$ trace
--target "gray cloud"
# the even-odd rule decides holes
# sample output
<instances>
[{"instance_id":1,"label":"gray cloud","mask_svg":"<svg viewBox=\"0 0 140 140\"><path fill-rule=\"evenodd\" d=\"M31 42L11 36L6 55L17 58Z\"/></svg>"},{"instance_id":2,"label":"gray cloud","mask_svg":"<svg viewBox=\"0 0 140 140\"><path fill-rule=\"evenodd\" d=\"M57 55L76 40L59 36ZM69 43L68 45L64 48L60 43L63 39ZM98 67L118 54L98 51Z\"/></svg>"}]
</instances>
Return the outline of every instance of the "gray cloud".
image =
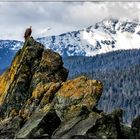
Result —
<instances>
[{"instance_id":1,"label":"gray cloud","mask_svg":"<svg viewBox=\"0 0 140 140\"><path fill-rule=\"evenodd\" d=\"M33 2L0 2L0 39L18 39L22 40L23 38L24 31L28 26L32 25L33 27L33 35L34 37L45 36L55 34L59 34L68 31L76 30L84 28L96 23L106 18L112 17L113 18L128 18L132 19L136 18L140 18L140 2L85 2L68 2ZM47 30L50 26L52 30Z\"/></svg>"}]
</instances>

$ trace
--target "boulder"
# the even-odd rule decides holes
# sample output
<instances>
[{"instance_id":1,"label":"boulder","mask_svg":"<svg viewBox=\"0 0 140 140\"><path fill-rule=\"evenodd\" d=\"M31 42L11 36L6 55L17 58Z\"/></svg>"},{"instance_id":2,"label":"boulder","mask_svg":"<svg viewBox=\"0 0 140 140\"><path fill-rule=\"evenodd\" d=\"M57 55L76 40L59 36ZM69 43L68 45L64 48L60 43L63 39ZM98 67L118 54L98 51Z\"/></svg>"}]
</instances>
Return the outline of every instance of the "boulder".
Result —
<instances>
[{"instance_id":1,"label":"boulder","mask_svg":"<svg viewBox=\"0 0 140 140\"><path fill-rule=\"evenodd\" d=\"M86 137L88 138L90 137L86 136L87 131L93 126L95 125L97 120L102 116L97 113L93 112L89 114L85 114L87 113L81 115L81 116L76 117L66 122L61 123L61 124L58 128L53 134L52 138L58 139L56 138L64 139L79 138L83 137L82 138Z\"/></svg>"},{"instance_id":2,"label":"boulder","mask_svg":"<svg viewBox=\"0 0 140 140\"><path fill-rule=\"evenodd\" d=\"M90 113L92 110L97 104L101 96L103 88L102 83L99 81L94 80L90 80L86 77L84 75L73 80L70 80L62 84L62 86L56 94L55 98L55 102L54 107L56 111L57 114L61 120L62 121L66 121L77 116L81 114L84 109L87 109Z\"/></svg>"}]
</instances>

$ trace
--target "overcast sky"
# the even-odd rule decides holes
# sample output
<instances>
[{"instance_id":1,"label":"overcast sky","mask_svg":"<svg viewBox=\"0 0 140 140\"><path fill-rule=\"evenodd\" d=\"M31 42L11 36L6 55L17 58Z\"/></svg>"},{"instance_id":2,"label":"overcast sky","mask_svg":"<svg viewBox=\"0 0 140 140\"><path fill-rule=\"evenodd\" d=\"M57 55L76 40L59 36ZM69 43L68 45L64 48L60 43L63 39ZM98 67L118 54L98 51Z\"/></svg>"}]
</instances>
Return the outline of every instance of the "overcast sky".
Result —
<instances>
[{"instance_id":1,"label":"overcast sky","mask_svg":"<svg viewBox=\"0 0 140 140\"><path fill-rule=\"evenodd\" d=\"M38 2L0 2L0 39L14 39L23 40L24 33L25 29L31 25L32 25L33 31L33 37L38 37L51 35L60 34L64 32L76 30L88 27L88 26L93 25L97 22L98 22L106 18L112 17L113 18L127 18L131 19L140 18L140 2L97 2L77 2L79 3L73 2Z\"/></svg>"}]
</instances>

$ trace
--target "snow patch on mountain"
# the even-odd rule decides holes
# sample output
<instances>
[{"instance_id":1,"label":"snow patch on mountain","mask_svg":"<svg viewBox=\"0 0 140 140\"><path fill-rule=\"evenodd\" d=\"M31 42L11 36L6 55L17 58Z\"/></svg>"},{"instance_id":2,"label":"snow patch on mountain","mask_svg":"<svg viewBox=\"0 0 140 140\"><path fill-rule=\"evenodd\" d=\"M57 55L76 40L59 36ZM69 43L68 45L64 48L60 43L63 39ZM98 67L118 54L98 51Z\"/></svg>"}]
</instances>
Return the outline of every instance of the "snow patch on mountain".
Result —
<instances>
[{"instance_id":1,"label":"snow patch on mountain","mask_svg":"<svg viewBox=\"0 0 140 140\"><path fill-rule=\"evenodd\" d=\"M0 40L0 49L5 49L16 50L14 51L18 50L22 47L23 43L24 42L13 40Z\"/></svg>"}]
</instances>

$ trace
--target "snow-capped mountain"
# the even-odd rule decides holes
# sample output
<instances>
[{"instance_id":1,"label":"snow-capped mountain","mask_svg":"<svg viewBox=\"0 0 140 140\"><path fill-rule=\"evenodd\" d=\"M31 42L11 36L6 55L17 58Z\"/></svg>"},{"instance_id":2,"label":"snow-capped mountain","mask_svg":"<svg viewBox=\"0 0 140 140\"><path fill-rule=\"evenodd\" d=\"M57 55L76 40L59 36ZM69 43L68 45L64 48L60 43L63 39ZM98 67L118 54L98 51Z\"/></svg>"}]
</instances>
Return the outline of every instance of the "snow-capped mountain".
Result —
<instances>
[{"instance_id":1,"label":"snow-capped mountain","mask_svg":"<svg viewBox=\"0 0 140 140\"><path fill-rule=\"evenodd\" d=\"M63 56L93 56L97 54L107 53L107 52L119 50L132 49L140 48L140 23L137 21L124 20L112 19L106 19L104 20L86 28L82 30L75 31L64 33L60 35L54 36L50 36L38 38L36 40L40 42L46 46L46 48L50 48L59 53ZM15 54L17 50L23 46L23 42L19 41L11 40L0 40L0 69L10 64L11 61Z\"/></svg>"},{"instance_id":2,"label":"snow-capped mountain","mask_svg":"<svg viewBox=\"0 0 140 140\"><path fill-rule=\"evenodd\" d=\"M42 43L47 47L45 48L50 48L60 53L61 55L66 56L73 56L77 55L84 56L93 56L97 54L106 53L112 51L114 51L124 49L133 49L140 48L140 25L139 23L135 21L111 19L106 19L102 21L82 30L65 33L57 36L53 36L47 37L38 38L37 40Z\"/></svg>"}]
</instances>

